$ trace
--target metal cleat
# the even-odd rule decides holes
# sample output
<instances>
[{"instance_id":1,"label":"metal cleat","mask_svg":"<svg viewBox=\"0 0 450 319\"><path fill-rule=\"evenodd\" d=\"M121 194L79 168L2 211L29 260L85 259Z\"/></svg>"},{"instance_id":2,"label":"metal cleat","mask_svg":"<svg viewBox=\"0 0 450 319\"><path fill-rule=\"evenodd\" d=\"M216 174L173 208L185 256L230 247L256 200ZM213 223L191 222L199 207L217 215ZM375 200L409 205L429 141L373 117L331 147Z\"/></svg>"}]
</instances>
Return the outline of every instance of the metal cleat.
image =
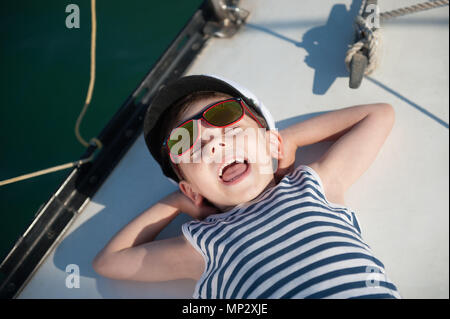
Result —
<instances>
[{"instance_id":1,"label":"metal cleat","mask_svg":"<svg viewBox=\"0 0 450 319\"><path fill-rule=\"evenodd\" d=\"M222 38L228 38L233 36L245 22L249 15L249 11L242 8L238 7L239 0L231 0L227 1L223 0L209 0L208 3L214 16L214 21L208 21L203 30L204 34Z\"/></svg>"}]
</instances>

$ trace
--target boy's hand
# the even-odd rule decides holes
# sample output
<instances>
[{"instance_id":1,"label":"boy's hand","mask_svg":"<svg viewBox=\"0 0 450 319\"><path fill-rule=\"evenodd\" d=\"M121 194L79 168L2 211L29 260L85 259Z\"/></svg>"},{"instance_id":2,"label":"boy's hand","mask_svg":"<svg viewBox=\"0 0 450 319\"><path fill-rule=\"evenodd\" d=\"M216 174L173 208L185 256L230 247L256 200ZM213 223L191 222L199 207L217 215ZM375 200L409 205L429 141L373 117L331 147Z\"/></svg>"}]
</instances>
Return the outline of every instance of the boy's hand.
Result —
<instances>
[{"instance_id":1,"label":"boy's hand","mask_svg":"<svg viewBox=\"0 0 450 319\"><path fill-rule=\"evenodd\" d=\"M219 213L219 209L215 207L211 204L204 200L200 206L195 205L194 202L180 191L177 191L172 194L176 202L177 207L180 211L185 213L194 218L201 220L212 214Z\"/></svg>"}]
</instances>

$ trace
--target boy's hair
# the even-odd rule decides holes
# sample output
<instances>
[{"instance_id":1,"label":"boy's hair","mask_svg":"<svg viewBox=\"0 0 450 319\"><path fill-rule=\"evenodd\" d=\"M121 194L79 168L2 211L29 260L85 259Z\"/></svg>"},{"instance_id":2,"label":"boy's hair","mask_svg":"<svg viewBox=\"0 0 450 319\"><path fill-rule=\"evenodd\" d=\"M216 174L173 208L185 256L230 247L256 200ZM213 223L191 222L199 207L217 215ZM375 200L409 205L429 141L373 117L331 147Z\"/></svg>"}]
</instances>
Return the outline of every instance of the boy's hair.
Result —
<instances>
[{"instance_id":1,"label":"boy's hair","mask_svg":"<svg viewBox=\"0 0 450 319\"><path fill-rule=\"evenodd\" d=\"M147 109L143 123L143 131L145 142L151 154L160 166L164 175L179 183L180 179L176 174L176 170L171 161L167 149L163 144L171 131L181 118L188 107L199 100L211 97L226 98L233 97L237 97L241 98L252 113L265 128L269 130L269 124L265 117L268 115L261 107L261 105L252 94L239 86L217 76L203 75L191 75L178 78L164 85L160 86L159 90L152 99ZM271 119L269 113L269 122Z\"/></svg>"}]
</instances>

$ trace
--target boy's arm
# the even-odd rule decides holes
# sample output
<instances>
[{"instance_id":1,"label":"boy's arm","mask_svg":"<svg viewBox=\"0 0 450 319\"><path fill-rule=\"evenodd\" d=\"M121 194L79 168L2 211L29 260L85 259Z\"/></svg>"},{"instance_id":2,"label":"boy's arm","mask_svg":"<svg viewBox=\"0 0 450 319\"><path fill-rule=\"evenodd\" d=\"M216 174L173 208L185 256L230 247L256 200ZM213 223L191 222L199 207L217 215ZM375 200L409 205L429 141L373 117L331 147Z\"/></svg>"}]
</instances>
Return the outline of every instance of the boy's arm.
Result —
<instances>
[{"instance_id":1,"label":"boy's arm","mask_svg":"<svg viewBox=\"0 0 450 319\"><path fill-rule=\"evenodd\" d=\"M203 258L183 236L162 240L153 241L163 228L175 218L186 203L182 193L176 192L167 196L137 217L116 234L95 258L92 264L96 272L106 277L117 279L143 281L163 281L184 278L198 278L202 271Z\"/></svg>"},{"instance_id":2,"label":"boy's arm","mask_svg":"<svg viewBox=\"0 0 450 319\"><path fill-rule=\"evenodd\" d=\"M285 147L285 155L289 162L295 154L296 148L323 141L336 141L318 161L309 165L318 173L322 180L328 199L335 202L343 203L343 196L345 192L367 169L371 165L392 128L395 117L392 105L380 103L350 107L326 113L299 123L280 131Z\"/></svg>"}]
</instances>

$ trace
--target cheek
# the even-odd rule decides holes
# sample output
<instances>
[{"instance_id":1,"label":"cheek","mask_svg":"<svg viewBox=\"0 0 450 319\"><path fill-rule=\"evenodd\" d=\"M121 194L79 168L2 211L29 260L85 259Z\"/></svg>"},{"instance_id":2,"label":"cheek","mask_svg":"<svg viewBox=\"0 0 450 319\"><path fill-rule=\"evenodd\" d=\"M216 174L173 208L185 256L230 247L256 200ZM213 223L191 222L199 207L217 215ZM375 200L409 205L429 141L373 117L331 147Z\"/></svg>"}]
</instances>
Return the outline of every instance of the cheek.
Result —
<instances>
[{"instance_id":1,"label":"cheek","mask_svg":"<svg viewBox=\"0 0 450 319\"><path fill-rule=\"evenodd\" d=\"M194 166L196 164L188 163L181 163L180 162L179 167L183 175L188 181L192 182L194 177L196 176L196 170Z\"/></svg>"},{"instance_id":2,"label":"cheek","mask_svg":"<svg viewBox=\"0 0 450 319\"><path fill-rule=\"evenodd\" d=\"M270 156L268 144L264 135L260 134L259 133L258 137L253 139L253 143L249 144L249 150L251 150L254 155L255 160L256 158L255 163L262 164L266 164L270 158Z\"/></svg>"},{"instance_id":3,"label":"cheek","mask_svg":"<svg viewBox=\"0 0 450 319\"><path fill-rule=\"evenodd\" d=\"M247 128L244 132L235 136L235 140L233 142L234 149L237 151L241 151L241 150L245 151L247 158L250 163L256 163L258 158L259 148L260 142L260 138L252 128Z\"/></svg>"},{"instance_id":4,"label":"cheek","mask_svg":"<svg viewBox=\"0 0 450 319\"><path fill-rule=\"evenodd\" d=\"M213 177L210 171L206 165L201 163L190 163L188 164L181 164L182 166L183 174L184 172L186 178L191 182L201 187L211 181Z\"/></svg>"}]
</instances>

